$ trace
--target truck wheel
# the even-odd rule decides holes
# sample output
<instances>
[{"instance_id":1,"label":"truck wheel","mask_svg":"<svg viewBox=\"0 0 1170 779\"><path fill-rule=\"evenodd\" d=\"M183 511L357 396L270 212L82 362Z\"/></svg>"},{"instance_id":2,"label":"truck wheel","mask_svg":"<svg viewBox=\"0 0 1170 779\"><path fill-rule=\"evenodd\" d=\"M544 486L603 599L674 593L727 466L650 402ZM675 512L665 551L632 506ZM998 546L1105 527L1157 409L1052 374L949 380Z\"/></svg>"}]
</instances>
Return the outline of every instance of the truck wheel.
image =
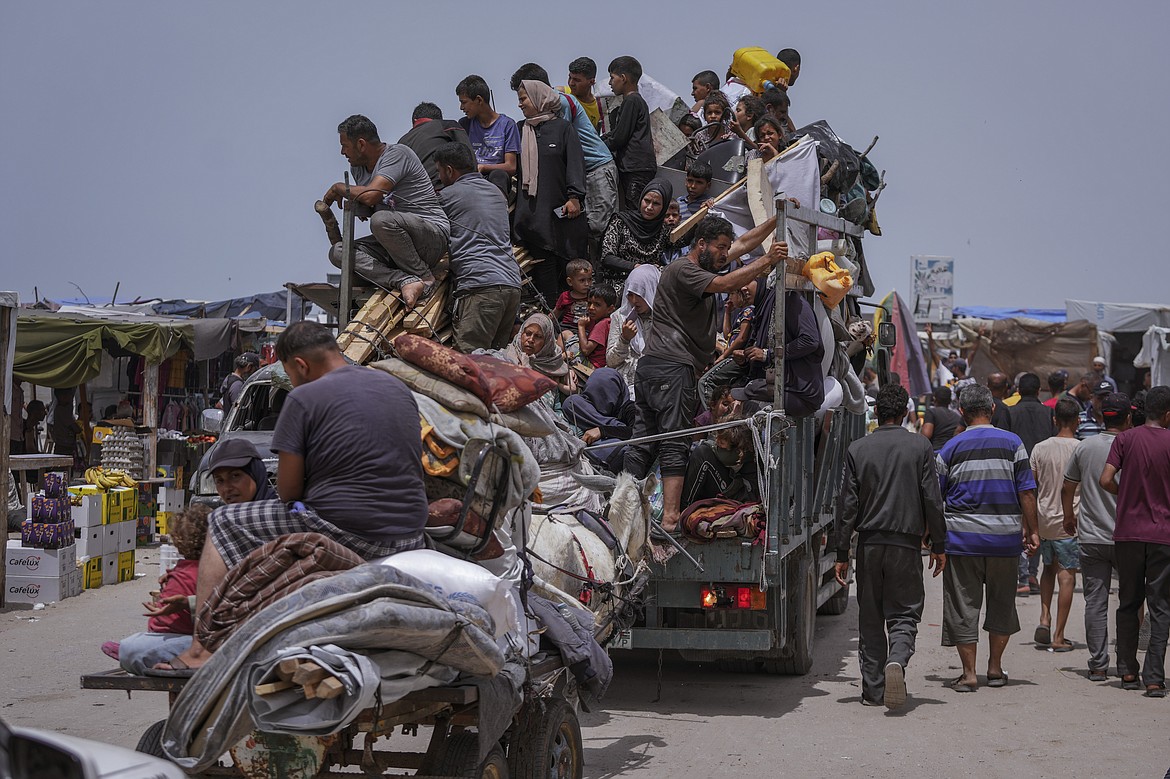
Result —
<instances>
[{"instance_id":1,"label":"truck wheel","mask_svg":"<svg viewBox=\"0 0 1170 779\"><path fill-rule=\"evenodd\" d=\"M435 773L440 776L461 777L470 777L474 779L505 779L509 776L507 764L502 750L499 745L494 745L482 762L478 758L479 753L478 734L471 732L464 731L451 734L447 737L442 758L435 767Z\"/></svg>"},{"instance_id":2,"label":"truck wheel","mask_svg":"<svg viewBox=\"0 0 1170 779\"><path fill-rule=\"evenodd\" d=\"M840 587L837 592L826 601L819 609L817 613L821 615L827 615L834 616L843 614L847 609L849 599L847 587Z\"/></svg>"},{"instance_id":3,"label":"truck wheel","mask_svg":"<svg viewBox=\"0 0 1170 779\"><path fill-rule=\"evenodd\" d=\"M583 772L583 751L579 724L573 709L563 700L551 698L529 701L517 716L509 749L509 765L512 777L519 779L581 779Z\"/></svg>"},{"instance_id":4,"label":"truck wheel","mask_svg":"<svg viewBox=\"0 0 1170 779\"><path fill-rule=\"evenodd\" d=\"M135 751L156 757L167 759L161 746L161 737L166 726L167 720L163 719L151 725L141 736L138 743L135 748Z\"/></svg>"},{"instance_id":5,"label":"truck wheel","mask_svg":"<svg viewBox=\"0 0 1170 779\"><path fill-rule=\"evenodd\" d=\"M785 658L777 659L767 659L763 661L763 670L769 674L804 675L811 669L815 622L817 585L814 561L805 555L792 562L786 582L789 596L789 624L780 628L788 630L788 647Z\"/></svg>"}]
</instances>

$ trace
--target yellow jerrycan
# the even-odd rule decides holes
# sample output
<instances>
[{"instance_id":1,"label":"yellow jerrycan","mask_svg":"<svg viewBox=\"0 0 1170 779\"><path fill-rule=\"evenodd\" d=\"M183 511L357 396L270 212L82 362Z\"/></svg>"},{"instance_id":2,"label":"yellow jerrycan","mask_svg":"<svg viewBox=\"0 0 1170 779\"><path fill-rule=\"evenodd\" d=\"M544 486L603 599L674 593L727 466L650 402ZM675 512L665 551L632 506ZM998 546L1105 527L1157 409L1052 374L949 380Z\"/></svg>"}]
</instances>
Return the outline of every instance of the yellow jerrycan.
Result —
<instances>
[{"instance_id":1,"label":"yellow jerrycan","mask_svg":"<svg viewBox=\"0 0 1170 779\"><path fill-rule=\"evenodd\" d=\"M759 47L747 47L738 49L734 52L731 73L741 81L755 94L761 94L770 88L785 87L791 74L788 66L766 50Z\"/></svg>"}]
</instances>

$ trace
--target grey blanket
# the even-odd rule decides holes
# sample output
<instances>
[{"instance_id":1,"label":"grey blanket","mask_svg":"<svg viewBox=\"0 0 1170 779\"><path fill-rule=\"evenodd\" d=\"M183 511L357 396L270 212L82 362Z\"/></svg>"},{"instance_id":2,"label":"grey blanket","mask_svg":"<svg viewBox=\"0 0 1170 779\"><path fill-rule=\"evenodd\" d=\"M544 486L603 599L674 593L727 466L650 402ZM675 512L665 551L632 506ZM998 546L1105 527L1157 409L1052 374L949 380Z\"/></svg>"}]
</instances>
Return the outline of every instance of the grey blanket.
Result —
<instances>
[{"instance_id":1,"label":"grey blanket","mask_svg":"<svg viewBox=\"0 0 1170 779\"><path fill-rule=\"evenodd\" d=\"M504 658L494 639L491 618L483 608L465 601L448 601L425 583L391 567L369 564L311 583L267 607L243 624L190 680L172 707L161 743L167 756L188 772L204 771L255 727L247 706L257 668L266 667L287 648L329 644L370 654L392 650L406 651L472 676L494 677L504 665Z\"/></svg>"}]
</instances>

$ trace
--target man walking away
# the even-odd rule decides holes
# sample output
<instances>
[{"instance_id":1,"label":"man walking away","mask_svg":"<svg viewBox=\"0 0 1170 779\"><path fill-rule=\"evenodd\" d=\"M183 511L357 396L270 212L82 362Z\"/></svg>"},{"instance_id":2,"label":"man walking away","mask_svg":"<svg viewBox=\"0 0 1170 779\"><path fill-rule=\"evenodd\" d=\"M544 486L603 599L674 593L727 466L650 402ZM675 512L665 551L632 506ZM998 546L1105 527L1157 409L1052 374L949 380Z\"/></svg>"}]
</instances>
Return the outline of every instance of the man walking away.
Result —
<instances>
[{"instance_id":1,"label":"man walking away","mask_svg":"<svg viewBox=\"0 0 1170 779\"><path fill-rule=\"evenodd\" d=\"M877 393L876 408L879 425L874 434L857 440L849 446L835 532L837 582L846 587L852 533L858 532L856 595L859 607L859 633L858 656L862 678L862 705L877 705L881 700L890 710L902 706L906 699L905 670L914 652L916 636L924 605L924 590L919 548L926 537L931 548L929 565L937 577L945 568L945 525L933 450L926 440L902 427L909 395L901 385L887 384Z\"/></svg>"},{"instance_id":2,"label":"man walking away","mask_svg":"<svg viewBox=\"0 0 1170 779\"><path fill-rule=\"evenodd\" d=\"M1116 568L1113 537L1116 513L1116 497L1102 488L1099 482L1108 455L1116 435L1130 428L1131 413L1129 397L1122 394L1112 394L1104 399L1102 409L1106 431L1079 443L1068 463L1061 497L1065 532L1077 537L1081 553L1082 577L1085 605L1085 634L1090 656L1088 663L1088 677L1090 681L1106 681L1109 665L1108 636L1108 604L1111 579ZM1079 507L1074 508L1074 494L1079 489L1080 495Z\"/></svg>"},{"instance_id":3,"label":"man walking away","mask_svg":"<svg viewBox=\"0 0 1170 779\"><path fill-rule=\"evenodd\" d=\"M1009 408L1004 401L1011 393L1011 384L1007 375L1001 372L996 372L989 375L987 379L987 387L991 392L996 406L992 418L993 425L1003 430L1010 430L1010 415Z\"/></svg>"},{"instance_id":4,"label":"man walking away","mask_svg":"<svg viewBox=\"0 0 1170 779\"><path fill-rule=\"evenodd\" d=\"M1020 630L1013 588L1022 538L1031 555L1038 549L1035 484L1027 453L1018 435L992 427L990 420L995 405L988 389L978 385L965 388L960 397L960 408L968 429L950 441L937 456L947 530L946 549L949 559L944 571L943 646L956 646L964 672L950 684L956 692L972 692L977 688L976 663L980 611L986 597L987 607L983 628L989 633L990 656L987 667L988 687L1005 687L1008 677L1002 666L1002 657L1010 636Z\"/></svg>"},{"instance_id":5,"label":"man walking away","mask_svg":"<svg viewBox=\"0 0 1170 779\"><path fill-rule=\"evenodd\" d=\"M1018 402L1009 408L1010 430L1020 438L1029 457L1036 444L1051 437L1055 432L1052 416L1052 411L1039 401L1040 379L1035 373L1024 373L1019 376L1016 382L1020 397ZM1025 596L1041 592L1037 576L1040 561L1039 557L1021 554L1018 567L1017 595Z\"/></svg>"},{"instance_id":6,"label":"man walking away","mask_svg":"<svg viewBox=\"0 0 1170 779\"><path fill-rule=\"evenodd\" d=\"M478 349L503 349L510 340L520 300L521 276L511 247L508 208L504 195L476 169L475 158L469 146L453 141L438 149L434 156L443 187L438 197L451 225L449 258L454 287L453 330L456 348L465 353Z\"/></svg>"},{"instance_id":7,"label":"man walking away","mask_svg":"<svg viewBox=\"0 0 1170 779\"><path fill-rule=\"evenodd\" d=\"M1119 605L1116 613L1118 666L1124 689L1138 689L1137 650L1140 608L1144 600L1150 625L1150 640L1140 675L1148 697L1166 697L1164 662L1170 622L1170 429L1170 386L1152 387L1146 395L1144 425L1118 434L1114 440L1100 479L1101 487L1118 496L1114 536L1119 588ZM1118 471L1125 474L1118 484Z\"/></svg>"},{"instance_id":8,"label":"man walking away","mask_svg":"<svg viewBox=\"0 0 1170 779\"><path fill-rule=\"evenodd\" d=\"M1058 434L1034 446L1030 462L1037 484L1037 509L1040 539L1040 554L1045 565L1040 581L1041 615L1033 639L1038 644L1050 647L1053 652L1070 652L1074 647L1064 634L1071 609L1077 572L1080 568L1080 551L1077 539L1065 531L1061 494L1067 465L1078 445L1075 435L1079 419L1079 411L1075 402L1063 399L1057 403L1054 413ZM1057 583L1059 587L1055 631L1052 624L1051 602ZM1074 512L1080 497L1073 491Z\"/></svg>"},{"instance_id":9,"label":"man walking away","mask_svg":"<svg viewBox=\"0 0 1170 779\"><path fill-rule=\"evenodd\" d=\"M939 451L957 434L964 429L963 422L959 414L951 410L952 395L951 388L944 386L934 387L931 407L927 408L924 414L921 434L929 440L934 451Z\"/></svg>"}]
</instances>

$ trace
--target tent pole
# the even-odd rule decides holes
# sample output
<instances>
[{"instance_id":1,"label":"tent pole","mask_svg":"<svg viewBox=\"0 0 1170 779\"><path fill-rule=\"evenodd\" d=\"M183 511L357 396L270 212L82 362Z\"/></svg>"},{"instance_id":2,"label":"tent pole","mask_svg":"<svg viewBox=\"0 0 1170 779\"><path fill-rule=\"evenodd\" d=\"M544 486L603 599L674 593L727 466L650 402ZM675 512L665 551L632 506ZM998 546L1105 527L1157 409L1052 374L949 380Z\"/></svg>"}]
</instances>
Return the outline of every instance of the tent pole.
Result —
<instances>
[{"instance_id":1,"label":"tent pole","mask_svg":"<svg viewBox=\"0 0 1170 779\"><path fill-rule=\"evenodd\" d=\"M15 322L14 309L16 302L16 293L11 293L13 309L0 302L0 442L0 474L3 478L4 496L0 503L0 526L5 528L4 538L7 539L8 506L9 484L13 477L9 469L10 441L10 433L13 415L20 419L20 409L10 408L13 400L11 388L12 380L12 361L14 356L11 341ZM5 605L5 571L6 565L0 562L0 606Z\"/></svg>"},{"instance_id":2,"label":"tent pole","mask_svg":"<svg viewBox=\"0 0 1170 779\"><path fill-rule=\"evenodd\" d=\"M153 478L156 472L157 460L157 440L159 380L159 364L147 361L144 370L143 401L143 424L149 428L148 439L148 450L145 454L142 478Z\"/></svg>"}]
</instances>

